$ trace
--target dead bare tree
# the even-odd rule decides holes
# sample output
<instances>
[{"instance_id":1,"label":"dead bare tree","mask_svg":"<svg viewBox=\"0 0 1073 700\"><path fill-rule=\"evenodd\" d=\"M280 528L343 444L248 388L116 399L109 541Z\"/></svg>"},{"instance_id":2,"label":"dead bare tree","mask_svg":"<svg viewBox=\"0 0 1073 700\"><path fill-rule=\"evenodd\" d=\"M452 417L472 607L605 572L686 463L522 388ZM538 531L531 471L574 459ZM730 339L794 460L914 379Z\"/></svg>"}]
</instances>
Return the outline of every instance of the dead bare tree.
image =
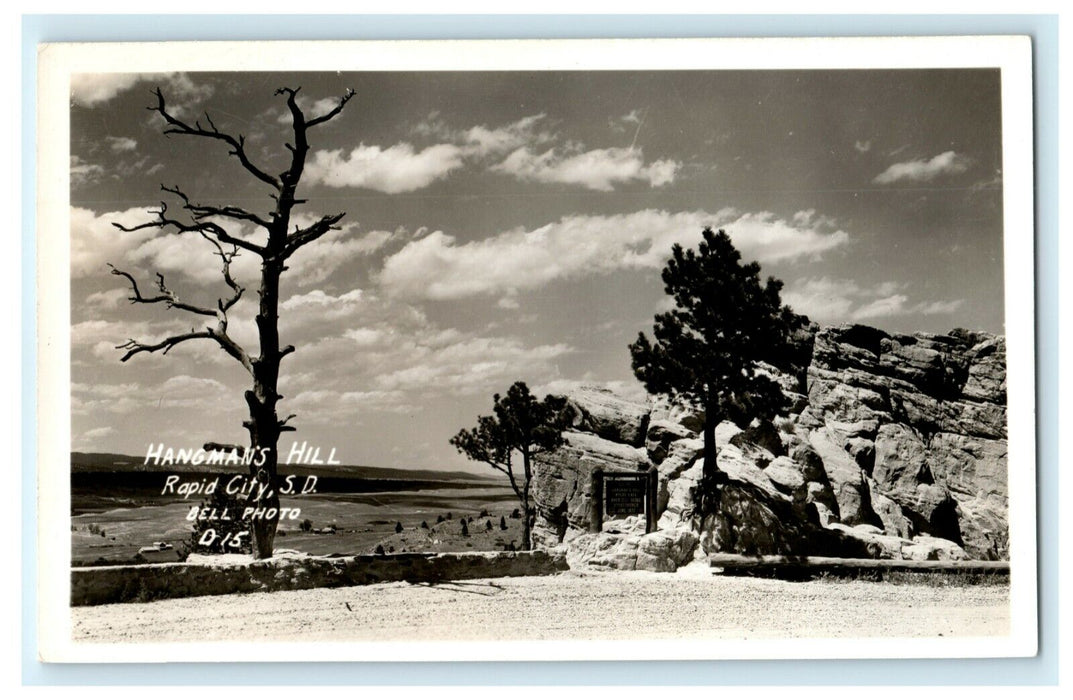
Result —
<instances>
[{"instance_id":1,"label":"dead bare tree","mask_svg":"<svg viewBox=\"0 0 1073 700\"><path fill-rule=\"evenodd\" d=\"M300 88L277 89L276 96L284 96L292 119L293 143L283 144L290 153L290 166L276 177L252 163L245 149L245 137L221 132L207 113L204 126L197 120L192 125L169 112L164 95L158 87L154 92L158 103L146 108L159 114L166 123L163 134L187 136L223 143L249 174L270 187L274 205L266 217L236 206L217 206L195 203L178 187L160 186L163 191L177 198L184 213L183 220L172 216L165 201L152 213L156 218L134 227L112 224L124 232L156 228L184 235L196 235L209 243L220 260L222 278L231 295L218 299L215 307L199 306L184 301L166 285L163 275L156 274L156 292L147 296L142 293L134 276L112 266L112 274L125 278L131 287L131 304L158 304L215 321L204 326L148 344L131 339L116 348L125 350L122 362L141 353L166 353L177 345L194 340L210 340L242 365L252 379L252 387L244 393L250 417L242 423L249 433L250 449L265 456L250 466L251 475L270 489L252 505L277 515L253 519L253 534L257 558L271 557L278 520L278 439L283 432L296 430L289 422L295 415L280 419L276 408L282 397L277 390L281 360L296 349L291 345L281 346L278 325L280 278L291 255L334 229L346 213L327 215L308 226L290 228L293 209L307 201L296 197L308 153L307 131L338 116L355 93L349 89L329 112L308 120L296 101ZM231 263L241 250L260 257L259 309L255 319L260 353L254 357L228 334L228 313L246 291L231 275ZM228 233L220 221L255 226L257 237L238 237ZM222 447L217 443L206 443L206 449Z\"/></svg>"}]
</instances>

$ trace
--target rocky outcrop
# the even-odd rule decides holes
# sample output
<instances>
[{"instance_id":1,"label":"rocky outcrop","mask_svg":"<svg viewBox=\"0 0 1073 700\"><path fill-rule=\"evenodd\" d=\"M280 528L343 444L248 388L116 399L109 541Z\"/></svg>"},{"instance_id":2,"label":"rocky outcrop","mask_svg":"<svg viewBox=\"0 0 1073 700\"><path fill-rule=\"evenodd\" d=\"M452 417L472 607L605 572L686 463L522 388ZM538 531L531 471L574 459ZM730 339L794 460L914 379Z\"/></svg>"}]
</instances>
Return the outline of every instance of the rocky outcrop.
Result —
<instances>
[{"instance_id":1,"label":"rocky outcrop","mask_svg":"<svg viewBox=\"0 0 1073 700\"><path fill-rule=\"evenodd\" d=\"M867 326L851 325L818 330L811 340L811 361L778 368L766 365L760 369L779 382L790 401L789 415L740 428L726 421L718 427L716 467L720 475L720 508L702 519L694 512L696 490L706 461L700 436L704 414L658 397L643 405L598 389L587 389L570 398L577 417L567 445L539 461L534 480L537 543L551 548L565 542L571 565L667 570L688 560L682 549L693 542L700 553L801 554L916 559L1007 559L1005 343L1002 337L957 330L947 335L892 335ZM658 472L658 532L644 536L620 521L608 521L604 533L590 533L592 469L644 472L654 465Z\"/></svg>"}]
</instances>

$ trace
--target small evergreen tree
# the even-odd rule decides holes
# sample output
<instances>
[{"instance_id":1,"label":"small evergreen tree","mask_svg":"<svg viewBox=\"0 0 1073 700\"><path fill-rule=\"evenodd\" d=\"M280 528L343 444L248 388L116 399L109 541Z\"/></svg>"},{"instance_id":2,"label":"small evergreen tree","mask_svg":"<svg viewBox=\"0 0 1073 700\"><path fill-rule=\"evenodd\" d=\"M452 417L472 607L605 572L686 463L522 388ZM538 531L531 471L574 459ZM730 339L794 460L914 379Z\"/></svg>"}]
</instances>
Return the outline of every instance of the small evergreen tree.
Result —
<instances>
[{"instance_id":1,"label":"small evergreen tree","mask_svg":"<svg viewBox=\"0 0 1073 700\"><path fill-rule=\"evenodd\" d=\"M403 527L401 523L402 522L397 522L395 527L395 531L397 534L403 532Z\"/></svg>"},{"instance_id":2,"label":"small evergreen tree","mask_svg":"<svg viewBox=\"0 0 1073 700\"><path fill-rule=\"evenodd\" d=\"M504 531L508 529L508 528L505 517L501 515L500 524L500 529Z\"/></svg>"},{"instance_id":3,"label":"small evergreen tree","mask_svg":"<svg viewBox=\"0 0 1073 700\"><path fill-rule=\"evenodd\" d=\"M536 400L524 382L515 382L504 396L494 395L493 416L479 416L477 427L461 431L450 440L451 444L470 459L488 464L492 468L506 474L521 506L520 512L525 514L523 522L522 549L531 549L531 518L530 491L532 476L532 461L537 455L551 451L565 444L562 434L572 423L573 412L563 397L547 396L541 401ZM521 456L520 471L514 460L515 452Z\"/></svg>"},{"instance_id":4,"label":"small evergreen tree","mask_svg":"<svg viewBox=\"0 0 1073 700\"><path fill-rule=\"evenodd\" d=\"M464 518L461 521L461 535L468 537L469 535L469 530L467 522Z\"/></svg>"}]
</instances>

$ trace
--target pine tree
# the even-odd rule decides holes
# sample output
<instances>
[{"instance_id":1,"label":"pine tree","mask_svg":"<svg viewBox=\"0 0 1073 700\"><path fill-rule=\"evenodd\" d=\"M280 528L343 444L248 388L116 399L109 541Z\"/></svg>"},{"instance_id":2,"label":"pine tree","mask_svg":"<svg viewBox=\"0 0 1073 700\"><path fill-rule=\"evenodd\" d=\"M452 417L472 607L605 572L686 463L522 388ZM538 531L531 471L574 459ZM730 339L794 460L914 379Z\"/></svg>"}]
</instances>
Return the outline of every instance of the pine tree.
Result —
<instances>
[{"instance_id":1,"label":"pine tree","mask_svg":"<svg viewBox=\"0 0 1073 700\"><path fill-rule=\"evenodd\" d=\"M522 549L531 549L531 532L532 510L530 503L530 490L532 475L532 461L535 456L557 449L565 443L562 433L572 422L573 414L564 397L547 396L541 401L534 397L524 382L515 382L504 396L494 395L494 416L479 416L476 428L461 431L449 441L463 454L475 461L483 462L507 475L521 506L519 516L523 516ZM514 459L516 453L521 456L520 471Z\"/></svg>"},{"instance_id":2,"label":"pine tree","mask_svg":"<svg viewBox=\"0 0 1073 700\"><path fill-rule=\"evenodd\" d=\"M762 284L758 263L741 264L741 256L725 232L706 229L696 251L675 244L662 274L666 293L674 297L675 309L656 315L652 342L642 332L630 348L634 373L651 393L666 395L703 408L705 416L703 434L705 462L697 506L701 516L715 511L719 474L714 429L725 418L744 426L754 417L769 418L783 409L786 399L777 383L756 369L756 360L787 356L791 331L808 319L795 314L780 301L781 281L770 277Z\"/></svg>"}]
</instances>

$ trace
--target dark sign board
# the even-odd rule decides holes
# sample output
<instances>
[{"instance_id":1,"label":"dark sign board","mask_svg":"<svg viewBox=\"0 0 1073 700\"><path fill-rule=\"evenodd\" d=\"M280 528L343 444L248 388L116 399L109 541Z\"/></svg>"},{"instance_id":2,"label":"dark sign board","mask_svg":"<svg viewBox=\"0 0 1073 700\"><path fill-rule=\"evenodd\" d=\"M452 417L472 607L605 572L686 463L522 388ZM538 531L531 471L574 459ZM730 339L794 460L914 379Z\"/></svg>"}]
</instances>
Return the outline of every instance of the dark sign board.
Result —
<instances>
[{"instance_id":1,"label":"dark sign board","mask_svg":"<svg viewBox=\"0 0 1073 700\"><path fill-rule=\"evenodd\" d=\"M646 476L642 474L637 476L605 478L604 486L606 501L606 513L610 516L640 514L645 512Z\"/></svg>"}]
</instances>

